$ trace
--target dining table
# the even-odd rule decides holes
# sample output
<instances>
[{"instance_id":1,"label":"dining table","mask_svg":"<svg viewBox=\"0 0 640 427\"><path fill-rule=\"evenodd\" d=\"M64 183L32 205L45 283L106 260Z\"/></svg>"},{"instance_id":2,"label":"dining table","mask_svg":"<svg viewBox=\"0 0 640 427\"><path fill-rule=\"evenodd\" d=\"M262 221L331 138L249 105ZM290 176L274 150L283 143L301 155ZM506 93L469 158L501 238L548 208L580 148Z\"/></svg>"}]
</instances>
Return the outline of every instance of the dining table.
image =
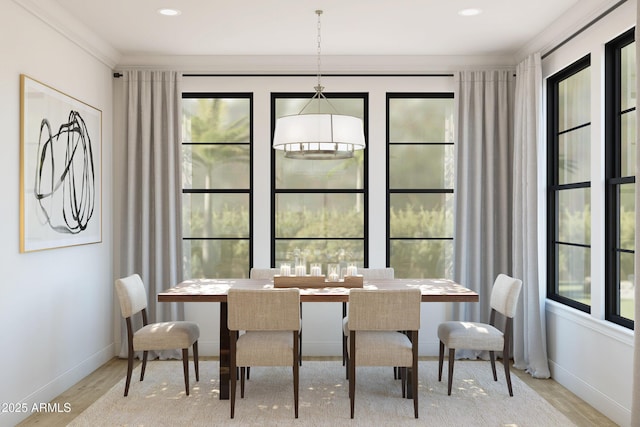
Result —
<instances>
[{"instance_id":1,"label":"dining table","mask_svg":"<svg viewBox=\"0 0 640 427\"><path fill-rule=\"evenodd\" d=\"M230 337L227 322L228 313L227 304L227 293L230 288L251 289L274 289L274 279L219 278L200 278L186 280L170 288L158 293L157 302L211 302L220 304L219 341L219 361L220 399L228 399L230 388ZM388 290L412 288L419 288L422 293L422 302L479 302L479 294L449 279L423 278L421 279L364 279L362 285L363 289L384 289ZM338 283L327 283L327 287L304 288L304 282L300 287L300 303L313 302L348 302L350 288L342 286Z\"/></svg>"}]
</instances>

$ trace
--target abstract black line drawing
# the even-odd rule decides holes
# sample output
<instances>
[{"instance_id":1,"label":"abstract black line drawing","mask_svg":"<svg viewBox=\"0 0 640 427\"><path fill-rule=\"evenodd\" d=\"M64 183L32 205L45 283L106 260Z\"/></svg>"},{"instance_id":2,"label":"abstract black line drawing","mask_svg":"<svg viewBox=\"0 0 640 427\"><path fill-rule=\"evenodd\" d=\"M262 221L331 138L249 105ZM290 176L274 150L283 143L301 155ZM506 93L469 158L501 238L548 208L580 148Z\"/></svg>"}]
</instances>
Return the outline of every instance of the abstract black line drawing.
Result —
<instances>
[{"instance_id":1,"label":"abstract black line drawing","mask_svg":"<svg viewBox=\"0 0 640 427\"><path fill-rule=\"evenodd\" d=\"M20 251L25 252L101 242L101 111L53 88L21 74L21 128Z\"/></svg>"},{"instance_id":2,"label":"abstract black line drawing","mask_svg":"<svg viewBox=\"0 0 640 427\"><path fill-rule=\"evenodd\" d=\"M60 233L77 234L86 229L94 210L96 188L92 148L90 137L83 119L77 111L70 111L68 122L61 125L56 133L52 133L50 121L45 118L41 121L34 191L34 196L38 202L42 214L51 228ZM65 151L64 163L60 165L56 164L55 150Z\"/></svg>"}]
</instances>

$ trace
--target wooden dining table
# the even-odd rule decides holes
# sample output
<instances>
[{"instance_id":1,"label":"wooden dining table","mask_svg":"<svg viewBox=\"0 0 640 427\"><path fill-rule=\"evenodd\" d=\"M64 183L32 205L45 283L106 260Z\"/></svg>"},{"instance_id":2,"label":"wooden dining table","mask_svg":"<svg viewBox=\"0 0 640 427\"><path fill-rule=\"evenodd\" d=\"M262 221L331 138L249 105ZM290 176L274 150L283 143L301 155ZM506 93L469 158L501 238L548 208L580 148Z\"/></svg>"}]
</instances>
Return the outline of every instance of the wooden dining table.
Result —
<instances>
[{"instance_id":1,"label":"wooden dining table","mask_svg":"<svg viewBox=\"0 0 640 427\"><path fill-rule=\"evenodd\" d=\"M227 322L228 313L227 304L227 293L230 288L253 289L274 289L274 279L230 279L194 279L186 280L173 287L159 293L157 298L158 302L211 302L220 303L219 341L220 339L219 360L220 399L229 399L230 371L230 340ZM425 278L427 279L365 279L363 285L364 289L394 289L419 288L422 292L422 302L479 302L479 294L451 280ZM349 294L349 288L339 286L339 282L323 288L306 288L300 287L300 299L302 303L309 302L348 302Z\"/></svg>"}]
</instances>

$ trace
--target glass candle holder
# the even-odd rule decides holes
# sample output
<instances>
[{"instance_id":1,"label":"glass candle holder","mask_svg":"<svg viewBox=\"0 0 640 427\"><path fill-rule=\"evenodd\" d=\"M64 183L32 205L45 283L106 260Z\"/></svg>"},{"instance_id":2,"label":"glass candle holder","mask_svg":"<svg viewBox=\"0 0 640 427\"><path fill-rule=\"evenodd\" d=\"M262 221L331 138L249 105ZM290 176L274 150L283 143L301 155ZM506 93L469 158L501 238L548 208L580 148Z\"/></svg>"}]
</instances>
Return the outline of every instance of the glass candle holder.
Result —
<instances>
[{"instance_id":1,"label":"glass candle holder","mask_svg":"<svg viewBox=\"0 0 640 427\"><path fill-rule=\"evenodd\" d=\"M288 263L281 263L280 268L280 276L290 276L291 274L291 265Z\"/></svg>"},{"instance_id":2,"label":"glass candle holder","mask_svg":"<svg viewBox=\"0 0 640 427\"><path fill-rule=\"evenodd\" d=\"M346 276L355 276L358 274L357 271L357 265L354 263L352 262L348 264L346 271Z\"/></svg>"},{"instance_id":3,"label":"glass candle holder","mask_svg":"<svg viewBox=\"0 0 640 427\"><path fill-rule=\"evenodd\" d=\"M328 264L327 269L327 280L331 282L335 282L339 281L340 277L340 265L338 264Z\"/></svg>"},{"instance_id":4,"label":"glass candle holder","mask_svg":"<svg viewBox=\"0 0 640 427\"><path fill-rule=\"evenodd\" d=\"M310 275L313 276L322 276L322 272L321 265L320 263L311 263L310 266Z\"/></svg>"},{"instance_id":5,"label":"glass candle holder","mask_svg":"<svg viewBox=\"0 0 640 427\"><path fill-rule=\"evenodd\" d=\"M295 276L305 276L306 274L306 260L304 256L300 255L296 255L295 260L294 272Z\"/></svg>"}]
</instances>

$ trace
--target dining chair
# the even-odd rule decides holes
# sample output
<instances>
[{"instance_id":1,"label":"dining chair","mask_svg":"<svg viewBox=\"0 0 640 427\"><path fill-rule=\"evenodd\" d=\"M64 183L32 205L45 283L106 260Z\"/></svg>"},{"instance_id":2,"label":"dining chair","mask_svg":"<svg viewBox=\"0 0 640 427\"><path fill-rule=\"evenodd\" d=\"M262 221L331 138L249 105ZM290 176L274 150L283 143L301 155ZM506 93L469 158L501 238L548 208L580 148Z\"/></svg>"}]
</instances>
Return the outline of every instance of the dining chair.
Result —
<instances>
[{"instance_id":1,"label":"dining chair","mask_svg":"<svg viewBox=\"0 0 640 427\"><path fill-rule=\"evenodd\" d=\"M244 398L244 368L251 366L292 366L293 373L294 406L295 418L298 418L299 365L298 361L299 353L300 307L300 292L298 288L252 290L230 288L227 295L228 313L228 327L230 335L230 372L235 373L239 366L241 370L241 398ZM232 373L230 391L230 417L234 419L237 377ZM241 330L246 332L240 335Z\"/></svg>"},{"instance_id":2,"label":"dining chair","mask_svg":"<svg viewBox=\"0 0 640 427\"><path fill-rule=\"evenodd\" d=\"M268 279L272 280L274 276L280 273L280 268L251 268L250 273L250 279ZM302 365L302 326L299 333L299 364ZM250 367L247 367L247 380L250 376ZM300 315L302 316L302 305L300 307ZM300 318L300 322L302 322L302 317Z\"/></svg>"},{"instance_id":3,"label":"dining chair","mask_svg":"<svg viewBox=\"0 0 640 427\"><path fill-rule=\"evenodd\" d=\"M351 418L354 418L356 379L356 366L386 366L399 367L403 370L402 381L403 398L407 383L411 385L414 408L414 416L418 419L418 335L420 324L421 291L417 287L398 290L374 290L353 288L349 294L348 319L349 336L348 341L349 392L351 411Z\"/></svg>"},{"instance_id":4,"label":"dining chair","mask_svg":"<svg viewBox=\"0 0 640 427\"><path fill-rule=\"evenodd\" d=\"M175 321L152 323L148 323L147 312L147 300L145 288L141 277L137 274L133 274L127 277L117 279L115 283L116 292L118 297L122 316L126 320L128 349L128 365L124 394L125 398L128 394L132 374L135 351L143 351L140 381L143 381L149 351L162 350L182 349L183 370L186 395L189 395L188 349L192 346L196 380L199 381L198 342L200 331L197 323L185 321ZM142 322L143 327L134 331L132 317L141 312Z\"/></svg>"},{"instance_id":5,"label":"dining chair","mask_svg":"<svg viewBox=\"0 0 640 427\"><path fill-rule=\"evenodd\" d=\"M495 352L501 350L503 354L503 362L506 380L508 387L509 395L513 396L509 367L511 339L513 323L513 318L516 312L519 295L522 287L522 281L500 273L495 280L490 297L490 305L491 309L489 323L457 321L449 321L439 324L437 333L440 342L439 349L439 369L438 380L441 381L442 377L444 353L445 347L449 349L448 356L448 395L451 395L455 355L456 349L464 349L489 351L492 370L494 381L497 381L495 362ZM495 326L496 318L496 313L500 313L505 319L505 328L503 332Z\"/></svg>"},{"instance_id":6,"label":"dining chair","mask_svg":"<svg viewBox=\"0 0 640 427\"><path fill-rule=\"evenodd\" d=\"M363 279L394 279L394 269L390 267L388 268L362 268L358 269L358 273L363 276ZM343 317L342 328L343 332L342 337L342 352L343 364L346 368L346 378L348 379L347 350L347 338L349 335L347 309L347 303L343 301L342 306Z\"/></svg>"}]
</instances>

